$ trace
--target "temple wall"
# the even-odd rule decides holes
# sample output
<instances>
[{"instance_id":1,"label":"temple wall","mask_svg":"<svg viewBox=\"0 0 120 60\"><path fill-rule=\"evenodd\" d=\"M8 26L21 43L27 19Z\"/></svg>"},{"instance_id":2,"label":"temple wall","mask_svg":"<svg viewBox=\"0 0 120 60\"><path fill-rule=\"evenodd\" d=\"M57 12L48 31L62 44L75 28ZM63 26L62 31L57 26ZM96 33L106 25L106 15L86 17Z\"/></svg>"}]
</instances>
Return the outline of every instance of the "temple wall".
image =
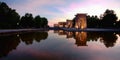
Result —
<instances>
[{"instance_id":1,"label":"temple wall","mask_svg":"<svg viewBox=\"0 0 120 60\"><path fill-rule=\"evenodd\" d=\"M83 29L87 28L87 25L86 14L77 14L75 18L75 28L78 28Z\"/></svg>"}]
</instances>

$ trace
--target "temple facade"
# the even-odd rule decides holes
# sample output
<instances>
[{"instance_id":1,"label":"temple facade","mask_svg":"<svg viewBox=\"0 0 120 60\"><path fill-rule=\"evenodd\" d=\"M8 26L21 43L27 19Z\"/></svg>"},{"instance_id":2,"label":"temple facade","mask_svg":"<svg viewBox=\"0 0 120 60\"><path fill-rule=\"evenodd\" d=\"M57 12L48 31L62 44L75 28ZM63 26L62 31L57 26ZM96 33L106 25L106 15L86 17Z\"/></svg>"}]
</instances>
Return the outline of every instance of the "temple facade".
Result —
<instances>
[{"instance_id":1,"label":"temple facade","mask_svg":"<svg viewBox=\"0 0 120 60\"><path fill-rule=\"evenodd\" d=\"M77 28L82 29L88 28L87 27L87 23L86 14L79 14L75 15L77 17L74 18L75 22L75 28L79 29Z\"/></svg>"}]
</instances>

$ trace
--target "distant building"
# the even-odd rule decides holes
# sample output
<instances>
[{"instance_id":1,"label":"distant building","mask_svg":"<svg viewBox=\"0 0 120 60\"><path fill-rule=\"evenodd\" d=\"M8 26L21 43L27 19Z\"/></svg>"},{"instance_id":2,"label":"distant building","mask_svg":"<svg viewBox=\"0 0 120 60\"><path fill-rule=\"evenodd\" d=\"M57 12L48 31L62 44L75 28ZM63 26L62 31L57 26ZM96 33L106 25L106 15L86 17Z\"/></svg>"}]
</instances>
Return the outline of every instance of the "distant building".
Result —
<instances>
[{"instance_id":1,"label":"distant building","mask_svg":"<svg viewBox=\"0 0 120 60\"><path fill-rule=\"evenodd\" d=\"M72 28L73 26L73 21L71 20L67 20L66 23L66 28Z\"/></svg>"},{"instance_id":2,"label":"distant building","mask_svg":"<svg viewBox=\"0 0 120 60\"><path fill-rule=\"evenodd\" d=\"M79 14L75 15L77 17L74 18L75 22L75 28L78 28L83 29L87 28L87 25L86 14Z\"/></svg>"},{"instance_id":3,"label":"distant building","mask_svg":"<svg viewBox=\"0 0 120 60\"><path fill-rule=\"evenodd\" d=\"M59 27L59 25L58 24L54 24L54 27Z\"/></svg>"},{"instance_id":4,"label":"distant building","mask_svg":"<svg viewBox=\"0 0 120 60\"><path fill-rule=\"evenodd\" d=\"M58 22L59 27L65 27L66 23L67 22Z\"/></svg>"}]
</instances>

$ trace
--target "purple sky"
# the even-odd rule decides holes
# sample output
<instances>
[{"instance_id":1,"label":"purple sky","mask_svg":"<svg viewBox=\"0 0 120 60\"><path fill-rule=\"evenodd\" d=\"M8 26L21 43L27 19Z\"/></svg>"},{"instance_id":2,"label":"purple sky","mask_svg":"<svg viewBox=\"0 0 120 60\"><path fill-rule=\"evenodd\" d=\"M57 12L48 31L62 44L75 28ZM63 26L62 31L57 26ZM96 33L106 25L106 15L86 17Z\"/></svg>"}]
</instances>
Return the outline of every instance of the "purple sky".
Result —
<instances>
[{"instance_id":1,"label":"purple sky","mask_svg":"<svg viewBox=\"0 0 120 60\"><path fill-rule=\"evenodd\" d=\"M6 2L11 8L16 9L16 10L21 16L25 14L26 13L31 13L34 15L32 16L41 15L39 16L48 18L49 24L51 26L55 23L57 23L59 21L66 21L66 19L73 19L75 14L80 13L87 13L89 15L95 15L100 16L100 14L103 14L106 9L111 9L115 11L119 19L120 17L120 0L1 0L2 2Z\"/></svg>"}]
</instances>

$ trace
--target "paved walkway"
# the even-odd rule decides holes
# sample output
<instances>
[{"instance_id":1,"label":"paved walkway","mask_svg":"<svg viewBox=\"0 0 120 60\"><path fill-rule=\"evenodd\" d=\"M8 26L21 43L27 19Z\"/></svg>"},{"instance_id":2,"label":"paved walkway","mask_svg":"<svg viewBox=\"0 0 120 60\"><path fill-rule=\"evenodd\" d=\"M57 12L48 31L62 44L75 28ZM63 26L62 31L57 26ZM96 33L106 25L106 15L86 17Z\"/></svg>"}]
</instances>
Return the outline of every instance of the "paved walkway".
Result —
<instances>
[{"instance_id":1,"label":"paved walkway","mask_svg":"<svg viewBox=\"0 0 120 60\"><path fill-rule=\"evenodd\" d=\"M46 29L41 28L39 29L4 29L0 30L0 33L8 33L21 32L26 32L37 31L48 30Z\"/></svg>"},{"instance_id":2,"label":"paved walkway","mask_svg":"<svg viewBox=\"0 0 120 60\"><path fill-rule=\"evenodd\" d=\"M71 31L109 31L109 32L111 31L115 31L120 32L120 29L108 29L96 28L92 28L82 29L70 28L61 28L62 30Z\"/></svg>"}]
</instances>

